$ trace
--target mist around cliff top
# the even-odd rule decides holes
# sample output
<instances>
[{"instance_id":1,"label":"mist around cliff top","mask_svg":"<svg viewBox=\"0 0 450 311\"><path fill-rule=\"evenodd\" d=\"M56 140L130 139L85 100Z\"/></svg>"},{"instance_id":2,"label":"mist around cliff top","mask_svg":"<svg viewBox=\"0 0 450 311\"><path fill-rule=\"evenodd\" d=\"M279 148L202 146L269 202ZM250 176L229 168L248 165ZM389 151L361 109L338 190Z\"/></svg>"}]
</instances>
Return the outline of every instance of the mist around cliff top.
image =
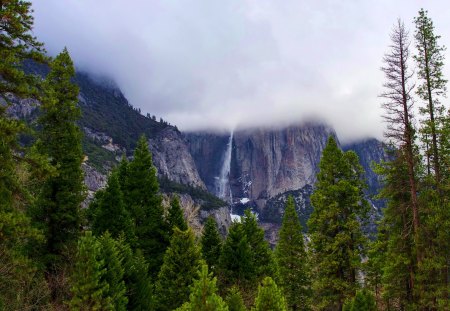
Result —
<instances>
[{"instance_id":1,"label":"mist around cliff top","mask_svg":"<svg viewBox=\"0 0 450 311\"><path fill-rule=\"evenodd\" d=\"M370 1L296 1L254 0L238 1L151 1L137 0L127 3L116 0L89 1L85 0L35 0L35 35L44 42L49 53L55 56L66 45L79 69L113 78L132 105L141 109L143 114L149 113L161 117L185 131L206 129L229 130L237 126L277 126L313 120L324 122L334 127L342 141L371 137L381 138L385 126L382 122L379 95L382 91L383 75L380 70L384 53L388 50L390 30L399 16L413 33L413 18L424 4L433 18L437 34L450 33L450 20L446 15L449 5L446 1L392 0ZM441 44L449 46L449 36L443 36ZM450 77L448 65L444 76Z\"/></svg>"}]
</instances>

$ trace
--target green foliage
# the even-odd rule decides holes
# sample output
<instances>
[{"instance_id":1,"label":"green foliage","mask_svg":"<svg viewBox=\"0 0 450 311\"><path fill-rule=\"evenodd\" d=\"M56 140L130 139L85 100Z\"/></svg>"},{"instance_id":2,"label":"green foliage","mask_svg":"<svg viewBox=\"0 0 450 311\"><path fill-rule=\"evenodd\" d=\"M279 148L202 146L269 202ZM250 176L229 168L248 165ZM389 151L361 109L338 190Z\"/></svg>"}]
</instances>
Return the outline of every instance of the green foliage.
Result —
<instances>
[{"instance_id":1,"label":"green foliage","mask_svg":"<svg viewBox=\"0 0 450 311\"><path fill-rule=\"evenodd\" d=\"M165 311L166 310L172 310L180 306L189 299L189 288L200 266L201 255L199 249L195 244L193 232L189 229L186 231L181 231L177 228L175 228L168 248L164 256L164 262L159 273L155 291L155 296L157 300L157 310Z\"/></svg>"},{"instance_id":2,"label":"green foliage","mask_svg":"<svg viewBox=\"0 0 450 311\"><path fill-rule=\"evenodd\" d=\"M258 295L255 301L255 305L252 309L252 311L287 311L287 307L285 299L281 291L277 286L275 282L270 277L266 277L258 288Z\"/></svg>"},{"instance_id":3,"label":"green foliage","mask_svg":"<svg viewBox=\"0 0 450 311\"><path fill-rule=\"evenodd\" d=\"M229 311L245 311L247 310L244 304L244 302L238 287L234 286L232 287L231 287L227 295L225 300L228 306Z\"/></svg>"},{"instance_id":4,"label":"green foliage","mask_svg":"<svg viewBox=\"0 0 450 311\"><path fill-rule=\"evenodd\" d=\"M72 286L71 291L73 296L69 303L71 310L100 310L111 309L111 299L107 295L109 286L105 279L105 276L107 272L106 268L105 261L102 257L102 247L100 243L90 232L86 232L80 239L78 244L76 260L71 280Z\"/></svg>"},{"instance_id":5,"label":"green foliage","mask_svg":"<svg viewBox=\"0 0 450 311\"><path fill-rule=\"evenodd\" d=\"M168 193L173 193L186 194L190 195L193 199L198 200L203 202L201 206L202 210L211 210L226 206L228 204L222 200L209 192L205 190L200 188L178 183L171 180L164 176L159 179L161 191Z\"/></svg>"},{"instance_id":6,"label":"green foliage","mask_svg":"<svg viewBox=\"0 0 450 311\"><path fill-rule=\"evenodd\" d=\"M91 139L85 136L82 141L82 147L84 152L88 157L87 162L93 167L100 172L106 174L108 168L113 167L117 162L115 158L115 154L112 152L100 146Z\"/></svg>"},{"instance_id":7,"label":"green foliage","mask_svg":"<svg viewBox=\"0 0 450 311\"><path fill-rule=\"evenodd\" d=\"M151 281L151 279L148 274L148 265L139 250L134 253L128 244L123 239L119 239L118 247L120 250L120 254L123 259L122 265L124 269L124 280L126 287L126 294L128 301L127 310L139 311L144 310L153 310L154 303L153 302L153 287Z\"/></svg>"},{"instance_id":8,"label":"green foliage","mask_svg":"<svg viewBox=\"0 0 450 311\"><path fill-rule=\"evenodd\" d=\"M233 222L230 227L228 235L222 248L222 252L219 261L219 269L223 279L222 282L229 285L234 284L239 284L244 283L249 280L254 280L255 276L255 270L252 251L248 242L248 240L241 223Z\"/></svg>"},{"instance_id":9,"label":"green foliage","mask_svg":"<svg viewBox=\"0 0 450 311\"><path fill-rule=\"evenodd\" d=\"M168 228L172 229L176 227L182 231L184 231L188 229L188 227L186 221L184 217L184 214L180 204L179 198L176 194L172 199L170 203L170 207L168 211L167 219L166 219L168 226Z\"/></svg>"},{"instance_id":10,"label":"green foliage","mask_svg":"<svg viewBox=\"0 0 450 311\"><path fill-rule=\"evenodd\" d=\"M109 299L113 310L118 311L125 311L128 300L125 295L126 293L126 289L123 277L124 277L123 258L118 247L118 243L123 243L123 241L118 242L111 237L108 232L100 237L99 240L101 247L100 257L104 262L105 273L102 278L109 286L104 294L104 299Z\"/></svg>"},{"instance_id":11,"label":"green foliage","mask_svg":"<svg viewBox=\"0 0 450 311\"><path fill-rule=\"evenodd\" d=\"M79 211L80 205L84 198L83 174L81 168L83 157L81 142L81 132L76 123L80 115L80 111L77 105L78 87L71 82L74 75L74 69L72 61L66 49L51 62L51 69L44 83L45 89L45 95L42 101L42 114L38 121L42 127L37 144L39 150L50 158L51 164L57 168L57 175L49 177L44 184L37 203L37 208L33 215L37 224L42 225L47 239L46 252L49 256L49 260L60 259L65 250L73 248L80 232L81 220Z\"/></svg>"},{"instance_id":12,"label":"green foliage","mask_svg":"<svg viewBox=\"0 0 450 311\"><path fill-rule=\"evenodd\" d=\"M356 296L351 299L348 299L345 303L343 307L342 311L376 311L377 309L376 302L374 297L371 292L366 289L362 289L357 291Z\"/></svg>"},{"instance_id":13,"label":"green foliage","mask_svg":"<svg viewBox=\"0 0 450 311\"><path fill-rule=\"evenodd\" d=\"M206 221L203 229L203 233L200 241L203 258L213 273L218 268L222 245L222 238L219 233L217 228L217 224L213 217L208 217Z\"/></svg>"},{"instance_id":14,"label":"green foliage","mask_svg":"<svg viewBox=\"0 0 450 311\"><path fill-rule=\"evenodd\" d=\"M313 287L316 294L319 298L317 303L320 308L340 308L346 298L351 296L358 286L356 278L361 265L361 257L364 252L366 240L361 231L360 221L364 221L366 216L367 204L363 198L364 183L361 179L362 169L354 152L350 151L343 153L337 145L334 139L330 137L322 155L316 188L311 198L314 209L308 224L311 240L312 260L315 264L315 272Z\"/></svg>"},{"instance_id":15,"label":"green foliage","mask_svg":"<svg viewBox=\"0 0 450 311\"><path fill-rule=\"evenodd\" d=\"M202 264L198 273L198 279L195 279L191 288L191 292L189 296L189 302L184 304L184 305L176 310L182 311L227 311L229 310L227 306L220 296L217 293L216 278L208 273L208 267L206 264Z\"/></svg>"},{"instance_id":16,"label":"green foliage","mask_svg":"<svg viewBox=\"0 0 450 311\"><path fill-rule=\"evenodd\" d=\"M163 258L164 252L168 244L168 229L163 217L163 208L161 203L162 199L159 193L159 186L156 174L156 169L152 163L152 158L145 136L141 136L137 144L134 154L134 159L126 167L126 178L125 183L121 188L124 194L125 203L127 208L135 222L135 232L137 239L137 245L141 250L149 265L149 271L151 276L156 276L161 266ZM119 175L119 180L123 178Z\"/></svg>"},{"instance_id":17,"label":"green foliage","mask_svg":"<svg viewBox=\"0 0 450 311\"><path fill-rule=\"evenodd\" d=\"M98 191L95 196L94 200L89 207L89 215L91 219L93 233L98 236L107 231L110 233L113 238L118 238L122 233L125 237L127 242L134 245L135 239L133 224L133 221L129 213L125 208L122 192L119 184L118 173L117 171L113 171L108 179L107 187L103 190Z\"/></svg>"},{"instance_id":18,"label":"green foliage","mask_svg":"<svg viewBox=\"0 0 450 311\"><path fill-rule=\"evenodd\" d=\"M255 269L255 276L259 279L265 276L273 276L275 272L275 266L273 254L270 248L268 242L264 238L264 231L259 225L256 217L248 208L243 215L242 219L242 223L243 231L247 238L247 241L250 247L252 255L251 260L252 260L252 264Z\"/></svg>"},{"instance_id":19,"label":"green foliage","mask_svg":"<svg viewBox=\"0 0 450 311\"><path fill-rule=\"evenodd\" d=\"M292 196L289 196L286 205L285 211L281 228L279 232L279 239L275 253L280 279L279 285L283 288L289 309L296 310L307 310L311 294L309 273L308 266L308 259L305 248L301 225L299 219Z\"/></svg>"}]
</instances>

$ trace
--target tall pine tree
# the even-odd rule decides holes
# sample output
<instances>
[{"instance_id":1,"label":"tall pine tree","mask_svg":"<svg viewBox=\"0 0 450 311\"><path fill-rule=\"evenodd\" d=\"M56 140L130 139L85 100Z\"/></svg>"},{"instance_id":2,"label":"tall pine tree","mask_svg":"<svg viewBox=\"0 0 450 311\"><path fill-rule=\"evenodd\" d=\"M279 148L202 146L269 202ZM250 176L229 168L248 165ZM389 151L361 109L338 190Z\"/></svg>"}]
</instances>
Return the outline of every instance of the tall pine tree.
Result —
<instances>
[{"instance_id":1,"label":"tall pine tree","mask_svg":"<svg viewBox=\"0 0 450 311\"><path fill-rule=\"evenodd\" d=\"M312 260L315 264L313 288L318 298L317 303L319 308L328 308L341 309L346 298L353 296L358 287L357 276L361 267L361 257L364 253L366 241L361 229L360 221L365 219L368 206L363 197L364 183L361 178L363 171L354 152L350 151L345 153L340 150L334 138L330 137L322 155L316 188L311 197L311 201L314 209L308 222L308 226L311 240Z\"/></svg>"},{"instance_id":2,"label":"tall pine tree","mask_svg":"<svg viewBox=\"0 0 450 311\"><path fill-rule=\"evenodd\" d=\"M172 199L170 203L170 207L168 211L167 220L168 225L169 229L174 229L172 228L176 227L183 231L188 229L188 228L184 215L183 211L181 207L179 198L176 194Z\"/></svg>"},{"instance_id":3,"label":"tall pine tree","mask_svg":"<svg viewBox=\"0 0 450 311\"><path fill-rule=\"evenodd\" d=\"M135 222L135 232L137 239L137 245L141 250L149 265L149 271L152 276L156 276L162 264L164 253L168 244L168 235L169 231L163 217L163 208L161 203L162 199L159 193L159 185L156 173L156 168L153 166L152 159L145 136L144 135L138 140L133 159L126 167L126 177L125 184L122 189L126 206Z\"/></svg>"},{"instance_id":4,"label":"tall pine tree","mask_svg":"<svg viewBox=\"0 0 450 311\"><path fill-rule=\"evenodd\" d=\"M34 216L37 223L43 226L47 241L46 246L46 253L49 257L48 265L62 259L62 255L74 248L81 229L80 206L84 198L83 173L81 167L83 156L81 141L82 134L76 123L80 116L80 110L77 105L79 88L72 82L75 72L72 61L67 50L65 48L54 60L51 64L51 69L44 83L45 93L41 108L42 114L39 119L39 123L42 128L39 136L38 149L49 157L51 162L57 169L57 175L49 177L44 184L37 203L37 208Z\"/></svg>"},{"instance_id":5,"label":"tall pine tree","mask_svg":"<svg viewBox=\"0 0 450 311\"><path fill-rule=\"evenodd\" d=\"M283 289L287 302L287 304L290 310L308 310L311 293L307 254L305 248L301 225L298 215L295 209L295 203L293 197L289 195L286 205L281 228L279 232L279 238L275 253L280 279L280 285Z\"/></svg>"}]
</instances>

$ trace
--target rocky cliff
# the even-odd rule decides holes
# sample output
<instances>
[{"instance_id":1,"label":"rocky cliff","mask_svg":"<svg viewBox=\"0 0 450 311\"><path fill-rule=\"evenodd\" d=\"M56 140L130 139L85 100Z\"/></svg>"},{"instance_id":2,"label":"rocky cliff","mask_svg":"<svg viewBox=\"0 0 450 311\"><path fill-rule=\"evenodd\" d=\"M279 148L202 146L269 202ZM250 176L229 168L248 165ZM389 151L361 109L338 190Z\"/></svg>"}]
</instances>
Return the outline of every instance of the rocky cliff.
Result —
<instances>
[{"instance_id":1,"label":"rocky cliff","mask_svg":"<svg viewBox=\"0 0 450 311\"><path fill-rule=\"evenodd\" d=\"M318 124L307 124L299 126L293 126L277 129L253 129L237 130L233 134L230 169L228 175L228 182L234 203L253 201L261 210L265 205L267 200L279 194L293 190L297 190L309 184L314 184L322 151L330 134L336 136L334 130L324 125ZM217 183L224 165L227 146L230 134L192 133L186 134L187 142L200 174L210 191L218 195Z\"/></svg>"}]
</instances>

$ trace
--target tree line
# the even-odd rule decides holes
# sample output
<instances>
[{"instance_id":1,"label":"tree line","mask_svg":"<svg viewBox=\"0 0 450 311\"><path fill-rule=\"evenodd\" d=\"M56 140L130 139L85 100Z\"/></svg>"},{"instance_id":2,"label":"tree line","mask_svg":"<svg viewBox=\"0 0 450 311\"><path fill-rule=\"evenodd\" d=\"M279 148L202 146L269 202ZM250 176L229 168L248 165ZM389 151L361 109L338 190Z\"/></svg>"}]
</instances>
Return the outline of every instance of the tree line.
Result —
<instances>
[{"instance_id":1,"label":"tree line","mask_svg":"<svg viewBox=\"0 0 450 311\"><path fill-rule=\"evenodd\" d=\"M6 104L0 106L0 286L0 310L259 310L449 310L450 215L449 196L450 117L442 102L446 83L442 73L444 48L440 46L431 20L423 9L415 20L417 53L413 57L417 66L417 75L411 70L408 33L400 20L393 30L391 51L384 57L386 79L383 105L388 126L386 134L393 160L376 166L377 172L383 177L385 186L379 196L388 200L375 240L371 242L361 229L368 220L370 206L364 197L365 181L357 155L351 151L343 152L331 136L321 156L320 170L311 200L314 210L307 224L307 234L303 234L293 197L287 200L277 245L274 250L270 248L254 214L247 210L241 220L232 223L226 237L222 237L213 218L208 218L200 235L195 235L186 220L178 197L173 196L168 209L164 209L156 174L145 136L139 138L132 160L123 159L110 174L105 189L98 191L87 209L80 208L85 196L82 168L84 158L81 142L82 134L77 124L81 112L77 104L79 89L73 82L75 70L67 48L53 59L46 56L42 45L30 34L33 26L31 3L24 1L1 1L0 94ZM39 117L33 130L7 115L9 93L25 98L37 98L41 104ZM24 72L21 64L28 59L50 64L50 71L44 79ZM26 147L20 144L20 136L25 133L35 136L34 145ZM414 102L423 102L420 111L422 118L414 123Z\"/></svg>"}]
</instances>

